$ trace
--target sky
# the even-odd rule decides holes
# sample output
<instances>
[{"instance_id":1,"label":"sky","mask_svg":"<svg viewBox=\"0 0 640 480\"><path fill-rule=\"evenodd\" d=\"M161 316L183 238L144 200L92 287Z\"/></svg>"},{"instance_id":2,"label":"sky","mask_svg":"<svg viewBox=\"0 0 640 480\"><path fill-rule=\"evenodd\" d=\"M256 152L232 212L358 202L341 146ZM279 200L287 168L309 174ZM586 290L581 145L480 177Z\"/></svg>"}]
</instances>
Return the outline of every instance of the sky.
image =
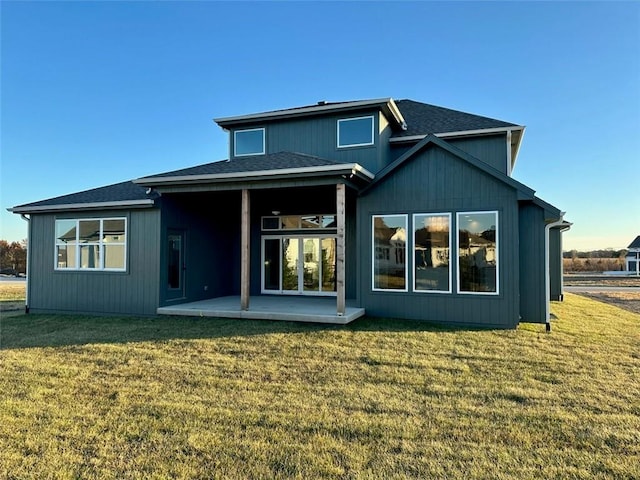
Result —
<instances>
[{"instance_id":1,"label":"sky","mask_svg":"<svg viewBox=\"0 0 640 480\"><path fill-rule=\"evenodd\" d=\"M16 2L0 1L1 40L0 61L0 238L12 241L27 238L27 222L5 209L18 205L229 157L227 136L211 119L331 101L383 98L411 99L527 126L513 177L537 191L536 195L561 209L573 226L564 236L564 250L624 249L640 232L640 2L258 2Z\"/></svg>"}]
</instances>

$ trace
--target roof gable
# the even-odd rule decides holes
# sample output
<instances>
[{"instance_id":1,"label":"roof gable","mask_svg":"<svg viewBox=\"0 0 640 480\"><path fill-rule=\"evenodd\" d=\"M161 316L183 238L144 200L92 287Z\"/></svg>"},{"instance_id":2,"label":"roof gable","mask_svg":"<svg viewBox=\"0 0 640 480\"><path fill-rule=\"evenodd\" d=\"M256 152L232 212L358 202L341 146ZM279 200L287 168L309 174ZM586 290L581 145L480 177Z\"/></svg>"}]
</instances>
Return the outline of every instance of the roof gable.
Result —
<instances>
[{"instance_id":1,"label":"roof gable","mask_svg":"<svg viewBox=\"0 0 640 480\"><path fill-rule=\"evenodd\" d=\"M628 247L628 249L640 249L640 235L636 237Z\"/></svg>"},{"instance_id":2,"label":"roof gable","mask_svg":"<svg viewBox=\"0 0 640 480\"><path fill-rule=\"evenodd\" d=\"M535 191L523 184L506 175L482 161L448 143L432 134L429 134L403 155L380 171L376 176L374 180L365 190L366 191L373 188L385 178L393 173L396 169L422 151L431 147L436 146L463 160L478 169L486 173L518 191L519 195L521 199L533 199Z\"/></svg>"}]
</instances>

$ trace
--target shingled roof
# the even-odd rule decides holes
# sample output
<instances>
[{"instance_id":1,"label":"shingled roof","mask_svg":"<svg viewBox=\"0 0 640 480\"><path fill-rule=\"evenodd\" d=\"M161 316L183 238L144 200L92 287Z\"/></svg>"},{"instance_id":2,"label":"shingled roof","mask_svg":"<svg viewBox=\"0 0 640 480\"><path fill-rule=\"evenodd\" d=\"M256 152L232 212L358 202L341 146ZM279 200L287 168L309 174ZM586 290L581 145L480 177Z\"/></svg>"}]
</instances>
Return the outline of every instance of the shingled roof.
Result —
<instances>
[{"instance_id":1,"label":"shingled roof","mask_svg":"<svg viewBox=\"0 0 640 480\"><path fill-rule=\"evenodd\" d=\"M406 99L395 101L406 122L407 130L395 132L393 138L401 137L477 130L510 127L515 127L519 125L503 121L468 113Z\"/></svg>"},{"instance_id":2,"label":"shingled roof","mask_svg":"<svg viewBox=\"0 0 640 480\"><path fill-rule=\"evenodd\" d=\"M337 165L341 163L330 160L310 155L288 152L280 152L278 153L237 158L209 163L188 168L171 171L149 176L143 177L139 180L154 178L225 174L254 172L259 171Z\"/></svg>"},{"instance_id":3,"label":"shingled roof","mask_svg":"<svg viewBox=\"0 0 640 480\"><path fill-rule=\"evenodd\" d=\"M128 181L52 198L27 204L20 205L12 208L11 211L15 213L22 213L79 208L88 208L93 207L97 208L125 206L151 206L157 197L157 194L147 194L145 188L135 184L131 181Z\"/></svg>"},{"instance_id":4,"label":"shingled roof","mask_svg":"<svg viewBox=\"0 0 640 480\"><path fill-rule=\"evenodd\" d=\"M640 249L640 235L634 239L634 240L628 247L628 249Z\"/></svg>"}]
</instances>

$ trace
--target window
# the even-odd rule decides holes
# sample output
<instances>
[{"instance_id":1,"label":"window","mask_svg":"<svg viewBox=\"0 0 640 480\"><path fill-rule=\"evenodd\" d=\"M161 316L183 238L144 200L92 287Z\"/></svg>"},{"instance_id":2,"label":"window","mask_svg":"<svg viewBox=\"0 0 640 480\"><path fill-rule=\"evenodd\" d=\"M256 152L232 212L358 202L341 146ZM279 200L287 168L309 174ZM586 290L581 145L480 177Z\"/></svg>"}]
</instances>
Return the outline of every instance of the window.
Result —
<instances>
[{"instance_id":1,"label":"window","mask_svg":"<svg viewBox=\"0 0 640 480\"><path fill-rule=\"evenodd\" d=\"M451 293L451 279L450 256L451 233L450 231L451 215L447 213L440 214L413 214L414 246L414 290L418 292L438 292Z\"/></svg>"},{"instance_id":2,"label":"window","mask_svg":"<svg viewBox=\"0 0 640 480\"><path fill-rule=\"evenodd\" d=\"M234 132L234 156L261 155L265 153L265 128L258 128L256 129L239 130Z\"/></svg>"},{"instance_id":3,"label":"window","mask_svg":"<svg viewBox=\"0 0 640 480\"><path fill-rule=\"evenodd\" d=\"M457 214L458 238L458 292L463 293L490 294L499 294L498 263L498 212L463 212Z\"/></svg>"},{"instance_id":4,"label":"window","mask_svg":"<svg viewBox=\"0 0 640 480\"><path fill-rule=\"evenodd\" d=\"M269 216L262 217L262 230L286 230L321 229L336 229L336 219L334 214L326 214L322 215L291 215Z\"/></svg>"},{"instance_id":5,"label":"window","mask_svg":"<svg viewBox=\"0 0 640 480\"><path fill-rule=\"evenodd\" d=\"M103 270L124 271L126 267L126 218L106 218L104 219L60 219L55 222L56 239L55 244L55 270Z\"/></svg>"},{"instance_id":6,"label":"window","mask_svg":"<svg viewBox=\"0 0 640 480\"><path fill-rule=\"evenodd\" d=\"M367 117L363 117L338 120L337 127L337 144L338 148L362 146L374 145L374 119L372 115Z\"/></svg>"},{"instance_id":7,"label":"window","mask_svg":"<svg viewBox=\"0 0 640 480\"><path fill-rule=\"evenodd\" d=\"M407 291L406 238L408 220L406 215L374 215L372 224L373 236L373 261L372 284L373 290L384 290Z\"/></svg>"}]
</instances>

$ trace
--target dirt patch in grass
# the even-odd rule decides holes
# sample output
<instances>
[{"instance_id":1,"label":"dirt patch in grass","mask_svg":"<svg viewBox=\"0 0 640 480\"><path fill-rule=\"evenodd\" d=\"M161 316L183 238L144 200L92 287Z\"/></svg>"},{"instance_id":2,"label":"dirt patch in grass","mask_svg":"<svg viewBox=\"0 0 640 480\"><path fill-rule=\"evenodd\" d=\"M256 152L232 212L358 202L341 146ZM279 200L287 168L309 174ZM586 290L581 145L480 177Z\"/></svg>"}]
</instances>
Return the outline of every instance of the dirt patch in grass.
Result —
<instances>
[{"instance_id":1,"label":"dirt patch in grass","mask_svg":"<svg viewBox=\"0 0 640 480\"><path fill-rule=\"evenodd\" d=\"M584 296L598 301L613 305L620 308L639 314L640 314L640 292L599 292L595 293L578 293L578 295Z\"/></svg>"},{"instance_id":2,"label":"dirt patch in grass","mask_svg":"<svg viewBox=\"0 0 640 480\"><path fill-rule=\"evenodd\" d=\"M640 287L640 277L621 277L597 275L564 275L564 286L596 286L619 287Z\"/></svg>"}]
</instances>

